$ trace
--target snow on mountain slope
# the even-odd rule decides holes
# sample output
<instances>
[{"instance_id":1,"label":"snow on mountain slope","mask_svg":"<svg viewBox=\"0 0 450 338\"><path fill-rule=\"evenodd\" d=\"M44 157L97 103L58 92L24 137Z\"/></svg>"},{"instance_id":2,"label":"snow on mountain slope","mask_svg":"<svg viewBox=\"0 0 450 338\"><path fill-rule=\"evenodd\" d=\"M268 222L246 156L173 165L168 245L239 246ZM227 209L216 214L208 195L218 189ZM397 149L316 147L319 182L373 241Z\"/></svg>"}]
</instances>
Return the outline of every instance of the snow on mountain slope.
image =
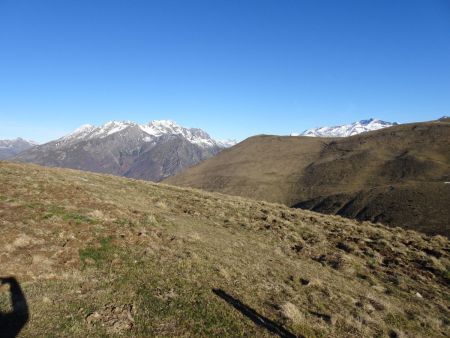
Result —
<instances>
[{"instance_id":1,"label":"snow on mountain slope","mask_svg":"<svg viewBox=\"0 0 450 338\"><path fill-rule=\"evenodd\" d=\"M165 135L180 135L190 142L202 146L208 147L217 146L219 143L212 139L206 132L201 129L195 128L185 128L180 126L174 122L169 120L158 120L150 122L148 125L138 125L142 130L150 136L159 137Z\"/></svg>"},{"instance_id":2,"label":"snow on mountain slope","mask_svg":"<svg viewBox=\"0 0 450 338\"><path fill-rule=\"evenodd\" d=\"M291 134L291 136L298 136L323 137L345 137L354 135L359 134L365 132L376 130L397 125L395 121L393 123L371 118L367 120L363 120L349 124L337 126L327 127L322 127L309 129L300 134Z\"/></svg>"},{"instance_id":3,"label":"snow on mountain slope","mask_svg":"<svg viewBox=\"0 0 450 338\"><path fill-rule=\"evenodd\" d=\"M21 152L37 145L37 143L33 141L27 140L20 138L15 138L17 139L7 140L0 140L0 160L5 160L13 157Z\"/></svg>"},{"instance_id":4,"label":"snow on mountain slope","mask_svg":"<svg viewBox=\"0 0 450 338\"><path fill-rule=\"evenodd\" d=\"M136 126L136 124L132 122L126 121L110 121L101 126L97 127L89 124L82 125L71 133L58 140L67 142L70 141L76 141L87 140L97 138L103 138L118 132L127 128L131 126Z\"/></svg>"},{"instance_id":5,"label":"snow on mountain slope","mask_svg":"<svg viewBox=\"0 0 450 338\"><path fill-rule=\"evenodd\" d=\"M19 144L22 145L26 145L33 146L38 144L39 143L30 140L26 140L19 137L19 138L8 140L0 140L0 148L12 148Z\"/></svg>"},{"instance_id":6,"label":"snow on mountain slope","mask_svg":"<svg viewBox=\"0 0 450 338\"><path fill-rule=\"evenodd\" d=\"M235 139L227 139L223 140L220 140L216 142L221 146L225 148L228 148L233 146L237 144L239 141Z\"/></svg>"},{"instance_id":7,"label":"snow on mountain slope","mask_svg":"<svg viewBox=\"0 0 450 338\"><path fill-rule=\"evenodd\" d=\"M83 140L89 140L97 138L101 139L120 132L130 127L138 128L144 133L143 140L145 142L150 142L167 135L177 135L181 136L191 143L204 147L213 147L217 146L222 147L228 147L234 145L235 143L228 141L226 142L213 140L206 132L201 129L195 128L186 128L179 125L176 122L168 120L155 120L145 125L141 125L130 121L110 121L103 125L98 127L88 124L81 126L73 132L61 138L57 141L64 143L71 142L77 142Z\"/></svg>"}]
</instances>

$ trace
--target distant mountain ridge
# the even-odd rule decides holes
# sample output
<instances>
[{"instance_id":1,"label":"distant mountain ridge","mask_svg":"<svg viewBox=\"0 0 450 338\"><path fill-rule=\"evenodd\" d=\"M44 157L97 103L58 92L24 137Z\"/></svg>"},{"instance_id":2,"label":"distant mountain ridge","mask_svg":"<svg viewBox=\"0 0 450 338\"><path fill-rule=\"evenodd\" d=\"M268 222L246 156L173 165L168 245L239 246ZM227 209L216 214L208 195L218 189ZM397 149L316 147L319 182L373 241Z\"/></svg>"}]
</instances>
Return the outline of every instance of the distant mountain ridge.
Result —
<instances>
[{"instance_id":1,"label":"distant mountain ridge","mask_svg":"<svg viewBox=\"0 0 450 338\"><path fill-rule=\"evenodd\" d=\"M378 130L384 128L393 126L399 124L395 122L388 122L377 119L371 118L366 120L362 120L348 124L336 126L326 127L321 127L309 129L300 134L290 134L293 136L297 136L324 137L344 137L351 136L370 131Z\"/></svg>"},{"instance_id":2,"label":"distant mountain ridge","mask_svg":"<svg viewBox=\"0 0 450 338\"><path fill-rule=\"evenodd\" d=\"M130 121L110 121L103 125L98 127L88 124L81 126L73 132L59 139L63 142L69 142L94 139L96 138L101 139L113 134L120 132L127 128L138 128L147 135L143 140L145 142L149 142L159 137L166 135L179 135L183 137L191 143L206 147L219 146L224 146L224 142L213 140L204 130L197 128L186 128L179 125L176 122L168 120L155 120L145 125L141 125Z\"/></svg>"},{"instance_id":3,"label":"distant mountain ridge","mask_svg":"<svg viewBox=\"0 0 450 338\"><path fill-rule=\"evenodd\" d=\"M35 142L30 140L26 140L22 138L18 137L19 138L8 140L0 140L0 160L5 160L13 157L23 151L33 147L39 144Z\"/></svg>"},{"instance_id":4,"label":"distant mountain ridge","mask_svg":"<svg viewBox=\"0 0 450 338\"><path fill-rule=\"evenodd\" d=\"M159 181L199 162L215 155L230 145L226 142L217 141L210 137L208 133L198 128L185 128L172 121L166 120L159 120L143 125L128 121L110 121L101 126L83 125L71 133L61 138L26 151L18 155L14 160L35 163L43 165L72 168L155 181Z\"/></svg>"}]
</instances>

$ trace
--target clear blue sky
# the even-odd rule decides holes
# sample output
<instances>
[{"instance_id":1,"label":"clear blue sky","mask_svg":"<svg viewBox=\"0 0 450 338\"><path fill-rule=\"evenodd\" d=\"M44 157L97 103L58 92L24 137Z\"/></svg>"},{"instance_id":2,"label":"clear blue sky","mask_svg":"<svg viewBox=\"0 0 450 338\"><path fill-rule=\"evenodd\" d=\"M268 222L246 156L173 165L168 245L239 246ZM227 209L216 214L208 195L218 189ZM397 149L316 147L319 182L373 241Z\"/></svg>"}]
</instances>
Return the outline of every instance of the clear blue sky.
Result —
<instances>
[{"instance_id":1,"label":"clear blue sky","mask_svg":"<svg viewBox=\"0 0 450 338\"><path fill-rule=\"evenodd\" d=\"M216 138L243 138L255 134L287 134L315 126L339 124L370 117L401 122L428 120L450 113L450 0L301 1L297 0L207 0L201 1L179 0L142 1L86 0L0 0L0 139L21 136L43 142L60 136L85 123L98 124L114 119L144 122L155 119L172 119L183 125L203 128Z\"/></svg>"}]
</instances>

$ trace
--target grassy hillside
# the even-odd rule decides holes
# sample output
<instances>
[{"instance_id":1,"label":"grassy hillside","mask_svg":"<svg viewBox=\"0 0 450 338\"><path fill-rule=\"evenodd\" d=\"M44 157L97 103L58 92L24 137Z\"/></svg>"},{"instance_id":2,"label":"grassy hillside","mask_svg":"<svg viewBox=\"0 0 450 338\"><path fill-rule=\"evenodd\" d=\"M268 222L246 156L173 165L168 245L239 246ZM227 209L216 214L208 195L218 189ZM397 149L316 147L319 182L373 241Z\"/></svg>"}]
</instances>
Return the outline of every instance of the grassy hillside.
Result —
<instances>
[{"instance_id":1,"label":"grassy hillside","mask_svg":"<svg viewBox=\"0 0 450 338\"><path fill-rule=\"evenodd\" d=\"M322 138L259 136L251 138L209 160L168 179L167 183L242 196L311 209L322 212L421 230L428 233L450 235L450 184L446 184L450 179L450 124L447 120L433 122L401 125L345 138Z\"/></svg>"},{"instance_id":2,"label":"grassy hillside","mask_svg":"<svg viewBox=\"0 0 450 338\"><path fill-rule=\"evenodd\" d=\"M219 191L223 193L247 197L290 205L298 201L296 196L297 190L296 186L302 176L302 170L315 160L321 151L332 139L305 137L287 137L262 135L252 137L229 149L224 150L217 156L166 180L170 184L193 187L211 191Z\"/></svg>"},{"instance_id":3,"label":"grassy hillside","mask_svg":"<svg viewBox=\"0 0 450 338\"><path fill-rule=\"evenodd\" d=\"M20 336L97 337L105 336L162 337L187 336L204 337L270 336L341 337L401 337L405 336L444 337L450 334L450 295L449 290L450 242L443 236L428 237L412 231L350 220L253 200L79 171L0 162L0 267L0 277L15 275L27 299L30 317ZM8 310L8 291L4 285L0 290L0 311Z\"/></svg>"}]
</instances>

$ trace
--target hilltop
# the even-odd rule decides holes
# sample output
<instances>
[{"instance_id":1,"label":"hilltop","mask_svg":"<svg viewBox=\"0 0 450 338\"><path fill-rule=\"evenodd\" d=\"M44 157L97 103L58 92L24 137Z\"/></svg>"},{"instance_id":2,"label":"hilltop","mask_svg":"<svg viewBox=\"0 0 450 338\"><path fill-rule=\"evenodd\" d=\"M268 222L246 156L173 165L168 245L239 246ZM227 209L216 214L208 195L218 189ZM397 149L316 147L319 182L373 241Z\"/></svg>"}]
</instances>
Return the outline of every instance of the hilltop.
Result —
<instances>
[{"instance_id":1,"label":"hilltop","mask_svg":"<svg viewBox=\"0 0 450 338\"><path fill-rule=\"evenodd\" d=\"M2 229L0 240L1 277L15 275L23 290L29 306L30 320L21 333L23 337L48 336L93 337L122 335L138 337L159 336L231 337L244 336L270 337L276 335L283 337L359 337L363 336L396 337L409 336L444 337L449 335L449 295L450 242L443 236L431 237L411 231L302 210L271 203L101 174L24 164L0 162L0 225ZM6 311L8 299L6 289L0 289L0 311Z\"/></svg>"},{"instance_id":2,"label":"hilltop","mask_svg":"<svg viewBox=\"0 0 450 338\"><path fill-rule=\"evenodd\" d=\"M259 136L250 138L206 161L166 180L167 183L242 196L349 217L419 230L431 234L443 234L450 237L450 184L444 183L450 181L450 123L446 120L400 125L343 138Z\"/></svg>"}]
</instances>

